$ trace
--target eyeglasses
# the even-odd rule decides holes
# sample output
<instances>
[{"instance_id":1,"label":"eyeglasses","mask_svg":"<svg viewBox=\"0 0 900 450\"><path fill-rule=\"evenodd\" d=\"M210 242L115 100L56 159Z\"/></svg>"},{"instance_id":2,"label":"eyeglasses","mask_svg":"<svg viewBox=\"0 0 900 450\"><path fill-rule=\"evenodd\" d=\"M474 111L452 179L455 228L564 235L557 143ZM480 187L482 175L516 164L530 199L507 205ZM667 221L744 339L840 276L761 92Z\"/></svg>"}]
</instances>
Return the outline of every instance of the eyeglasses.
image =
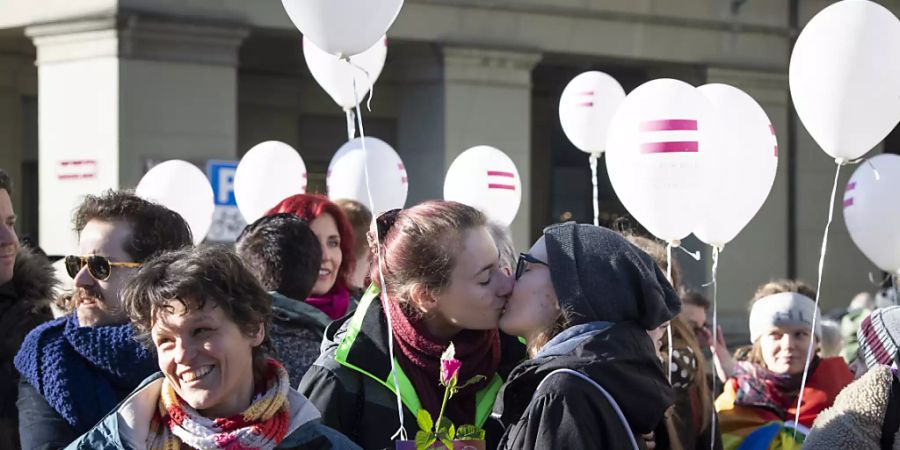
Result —
<instances>
[{"instance_id":1,"label":"eyeglasses","mask_svg":"<svg viewBox=\"0 0 900 450\"><path fill-rule=\"evenodd\" d=\"M83 267L87 264L89 273L96 281L106 281L110 276L112 267L127 267L132 268L141 266L141 263L131 262L111 262L108 257L97 255L84 256L72 255L65 256L65 267L70 277L74 279Z\"/></svg>"},{"instance_id":2,"label":"eyeglasses","mask_svg":"<svg viewBox=\"0 0 900 450\"><path fill-rule=\"evenodd\" d=\"M517 263L516 268L515 275L515 279L518 280L523 274L527 263L540 264L549 267L549 264L534 257L527 253L520 253Z\"/></svg>"}]
</instances>

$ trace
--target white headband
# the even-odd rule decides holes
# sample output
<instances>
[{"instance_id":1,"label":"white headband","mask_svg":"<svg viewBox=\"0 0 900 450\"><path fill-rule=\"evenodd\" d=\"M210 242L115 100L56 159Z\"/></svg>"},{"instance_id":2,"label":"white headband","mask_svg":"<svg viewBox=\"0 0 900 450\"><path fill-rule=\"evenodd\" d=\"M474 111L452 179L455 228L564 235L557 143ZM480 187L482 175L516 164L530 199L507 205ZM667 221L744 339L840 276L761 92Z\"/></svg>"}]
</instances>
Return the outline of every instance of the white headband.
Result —
<instances>
[{"instance_id":1,"label":"white headband","mask_svg":"<svg viewBox=\"0 0 900 450\"><path fill-rule=\"evenodd\" d=\"M821 326L821 314L813 300L806 296L795 292L785 292L764 297L754 302L751 308L749 322L751 341L755 343L761 335L773 327L800 325L811 327L814 315L820 315L816 321L815 336L820 336Z\"/></svg>"}]
</instances>

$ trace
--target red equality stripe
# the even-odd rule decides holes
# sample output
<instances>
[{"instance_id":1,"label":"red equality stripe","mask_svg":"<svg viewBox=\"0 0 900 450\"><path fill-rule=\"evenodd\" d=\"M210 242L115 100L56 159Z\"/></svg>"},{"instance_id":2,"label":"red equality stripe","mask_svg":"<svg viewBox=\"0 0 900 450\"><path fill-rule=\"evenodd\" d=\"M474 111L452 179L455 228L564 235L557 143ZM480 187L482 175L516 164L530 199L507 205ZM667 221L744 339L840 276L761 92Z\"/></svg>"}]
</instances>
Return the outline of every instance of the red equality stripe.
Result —
<instances>
[{"instance_id":1,"label":"red equality stripe","mask_svg":"<svg viewBox=\"0 0 900 450\"><path fill-rule=\"evenodd\" d=\"M490 183L492 184L488 184L488 189L496 189L511 190L515 190L515 186L513 185L498 184Z\"/></svg>"},{"instance_id":2,"label":"red equality stripe","mask_svg":"<svg viewBox=\"0 0 900 450\"><path fill-rule=\"evenodd\" d=\"M694 153L699 152L698 142L694 141L686 141L684 142L665 142L645 143L641 144L640 153L645 154L672 153Z\"/></svg>"},{"instance_id":3,"label":"red equality stripe","mask_svg":"<svg viewBox=\"0 0 900 450\"><path fill-rule=\"evenodd\" d=\"M488 171L486 176L493 176L502 177L515 178L515 177L514 173L510 172L500 171Z\"/></svg>"},{"instance_id":4,"label":"red equality stripe","mask_svg":"<svg viewBox=\"0 0 900 450\"><path fill-rule=\"evenodd\" d=\"M854 200L851 196L851 198L845 199L843 202L843 207L845 208L851 206L853 206L854 202Z\"/></svg>"},{"instance_id":5,"label":"red equality stripe","mask_svg":"<svg viewBox=\"0 0 900 450\"><path fill-rule=\"evenodd\" d=\"M643 132L658 131L696 131L698 128L697 120L683 119L666 119L664 120L654 120L642 122L639 127L639 131Z\"/></svg>"},{"instance_id":6,"label":"red equality stripe","mask_svg":"<svg viewBox=\"0 0 900 450\"><path fill-rule=\"evenodd\" d=\"M846 190L846 191L850 191L854 190L856 186L856 182L850 182L847 187Z\"/></svg>"}]
</instances>

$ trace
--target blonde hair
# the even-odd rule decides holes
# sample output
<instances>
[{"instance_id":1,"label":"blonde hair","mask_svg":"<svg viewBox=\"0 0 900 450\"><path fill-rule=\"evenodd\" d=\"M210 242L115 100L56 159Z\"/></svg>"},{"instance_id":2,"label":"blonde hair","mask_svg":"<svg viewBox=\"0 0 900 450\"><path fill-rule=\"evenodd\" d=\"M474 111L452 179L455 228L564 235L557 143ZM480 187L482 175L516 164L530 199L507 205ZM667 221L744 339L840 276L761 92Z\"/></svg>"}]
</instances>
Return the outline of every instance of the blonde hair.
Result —
<instances>
[{"instance_id":1,"label":"blonde hair","mask_svg":"<svg viewBox=\"0 0 900 450\"><path fill-rule=\"evenodd\" d=\"M527 343L526 349L529 358L534 358L539 351L554 337L570 326L570 315L566 309L560 309L560 310L552 325L539 333L536 338Z\"/></svg>"}]
</instances>

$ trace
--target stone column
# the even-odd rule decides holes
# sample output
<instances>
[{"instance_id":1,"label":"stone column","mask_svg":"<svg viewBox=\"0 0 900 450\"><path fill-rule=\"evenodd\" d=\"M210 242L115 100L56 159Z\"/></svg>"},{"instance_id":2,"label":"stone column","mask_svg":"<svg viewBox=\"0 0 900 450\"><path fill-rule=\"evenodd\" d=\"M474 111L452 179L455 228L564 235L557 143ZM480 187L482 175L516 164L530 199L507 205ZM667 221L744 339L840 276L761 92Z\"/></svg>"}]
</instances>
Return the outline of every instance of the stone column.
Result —
<instances>
[{"instance_id":1,"label":"stone column","mask_svg":"<svg viewBox=\"0 0 900 450\"><path fill-rule=\"evenodd\" d=\"M85 194L95 194L110 188L133 188L145 171L148 162L177 158L191 161L201 165L209 158L234 158L236 154L237 116L237 79L238 47L248 32L243 26L227 23L196 23L124 14L113 16L34 25L25 29L37 48L39 95L40 232L42 247L50 254L71 252L75 242L71 233L71 212Z\"/></svg>"},{"instance_id":2,"label":"stone column","mask_svg":"<svg viewBox=\"0 0 900 450\"><path fill-rule=\"evenodd\" d=\"M443 198L443 176L456 157L470 147L483 144L500 148L515 162L522 180L523 198L517 217L510 228L517 248L527 248L531 242L530 230L531 116L531 71L540 59L540 53L447 46L439 49L429 48L405 61L407 86L399 100L398 141L399 150L410 169L410 204L429 198Z\"/></svg>"}]
</instances>

